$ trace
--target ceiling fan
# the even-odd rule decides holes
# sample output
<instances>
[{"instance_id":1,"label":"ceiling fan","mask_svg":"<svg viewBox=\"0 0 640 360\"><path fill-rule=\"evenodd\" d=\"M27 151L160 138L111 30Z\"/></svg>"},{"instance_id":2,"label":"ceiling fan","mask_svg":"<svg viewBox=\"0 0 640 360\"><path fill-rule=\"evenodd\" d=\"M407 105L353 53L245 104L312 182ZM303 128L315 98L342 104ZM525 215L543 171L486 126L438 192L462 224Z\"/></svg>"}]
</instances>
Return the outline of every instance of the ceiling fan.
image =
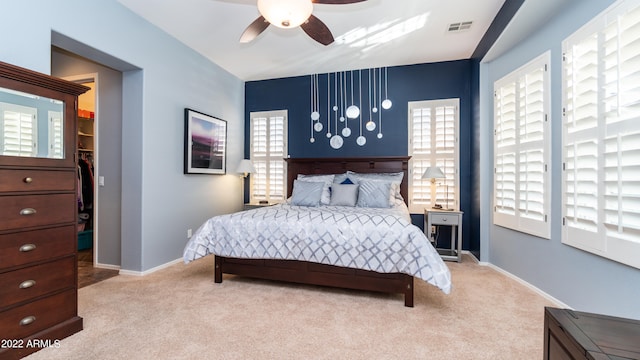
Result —
<instances>
[{"instance_id":1,"label":"ceiling fan","mask_svg":"<svg viewBox=\"0 0 640 360\"><path fill-rule=\"evenodd\" d=\"M332 33L324 23L312 14L314 3L319 4L329 4L336 5L356 3L365 1L367 0L257 0L258 9L261 15L247 27L241 36L240 43L247 43L253 40L267 28L271 24L278 27L285 28L294 28L300 26L306 34L316 41L326 46L332 43L334 40Z\"/></svg>"}]
</instances>

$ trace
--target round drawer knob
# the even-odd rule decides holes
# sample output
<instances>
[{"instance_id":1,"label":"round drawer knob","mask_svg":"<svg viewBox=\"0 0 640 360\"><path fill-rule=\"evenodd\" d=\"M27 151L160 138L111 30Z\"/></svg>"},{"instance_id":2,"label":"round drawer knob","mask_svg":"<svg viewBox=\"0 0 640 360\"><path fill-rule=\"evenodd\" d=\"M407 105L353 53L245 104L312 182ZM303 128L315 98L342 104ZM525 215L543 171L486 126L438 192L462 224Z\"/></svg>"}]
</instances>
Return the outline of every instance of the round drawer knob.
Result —
<instances>
[{"instance_id":1,"label":"round drawer knob","mask_svg":"<svg viewBox=\"0 0 640 360\"><path fill-rule=\"evenodd\" d=\"M36 245L34 244L23 244L19 249L20 252L28 252L36 249Z\"/></svg>"},{"instance_id":2,"label":"round drawer knob","mask_svg":"<svg viewBox=\"0 0 640 360\"><path fill-rule=\"evenodd\" d=\"M29 184L33 182L33 178L29 177L25 177L23 180L24 183Z\"/></svg>"},{"instance_id":3,"label":"round drawer knob","mask_svg":"<svg viewBox=\"0 0 640 360\"><path fill-rule=\"evenodd\" d=\"M23 281L19 286L20 289L26 289L32 287L36 284L36 281L32 280L25 280L27 281Z\"/></svg>"},{"instance_id":4,"label":"round drawer knob","mask_svg":"<svg viewBox=\"0 0 640 360\"><path fill-rule=\"evenodd\" d=\"M20 321L20 325L23 326L25 326L33 323L34 321L35 323L36 317L34 316L28 316L24 318Z\"/></svg>"}]
</instances>

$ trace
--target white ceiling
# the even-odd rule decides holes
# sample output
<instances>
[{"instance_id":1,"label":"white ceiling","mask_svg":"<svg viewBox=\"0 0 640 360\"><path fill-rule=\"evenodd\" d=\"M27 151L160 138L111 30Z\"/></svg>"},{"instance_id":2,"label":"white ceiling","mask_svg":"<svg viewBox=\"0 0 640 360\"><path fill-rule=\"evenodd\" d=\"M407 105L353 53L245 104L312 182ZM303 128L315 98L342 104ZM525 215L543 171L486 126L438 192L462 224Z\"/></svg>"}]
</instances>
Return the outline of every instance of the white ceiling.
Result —
<instances>
[{"instance_id":1,"label":"white ceiling","mask_svg":"<svg viewBox=\"0 0 640 360\"><path fill-rule=\"evenodd\" d=\"M326 47L315 42L300 29L281 29L272 25L249 44L239 44L239 38L245 28L260 15L254 0L117 0L122 4L241 79L248 81L366 68L469 59L505 0L370 0L350 5L332 5L314 4L313 14L323 21L332 32L336 41ZM569 0L529 0L524 3L535 7L532 16L523 17L531 25L545 18L554 7ZM472 29L455 33L447 32L450 23L473 21ZM518 41L517 29L513 27L510 42Z\"/></svg>"}]
</instances>

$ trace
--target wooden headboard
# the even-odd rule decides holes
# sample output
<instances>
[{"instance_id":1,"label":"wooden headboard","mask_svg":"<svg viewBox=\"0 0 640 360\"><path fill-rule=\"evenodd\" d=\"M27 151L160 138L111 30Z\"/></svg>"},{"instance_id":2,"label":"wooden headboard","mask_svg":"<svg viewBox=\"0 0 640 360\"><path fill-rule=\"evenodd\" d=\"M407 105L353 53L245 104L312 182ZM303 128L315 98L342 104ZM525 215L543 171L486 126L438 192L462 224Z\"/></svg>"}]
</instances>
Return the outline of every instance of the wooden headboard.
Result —
<instances>
[{"instance_id":1,"label":"wooden headboard","mask_svg":"<svg viewBox=\"0 0 640 360\"><path fill-rule=\"evenodd\" d=\"M294 181L298 174L340 174L349 170L354 172L367 173L398 172L404 172L403 180L400 187L400 191L403 198L408 202L408 166L409 156L400 156L398 157L371 157L337 158L293 158L285 159L287 163L287 197L291 196Z\"/></svg>"}]
</instances>

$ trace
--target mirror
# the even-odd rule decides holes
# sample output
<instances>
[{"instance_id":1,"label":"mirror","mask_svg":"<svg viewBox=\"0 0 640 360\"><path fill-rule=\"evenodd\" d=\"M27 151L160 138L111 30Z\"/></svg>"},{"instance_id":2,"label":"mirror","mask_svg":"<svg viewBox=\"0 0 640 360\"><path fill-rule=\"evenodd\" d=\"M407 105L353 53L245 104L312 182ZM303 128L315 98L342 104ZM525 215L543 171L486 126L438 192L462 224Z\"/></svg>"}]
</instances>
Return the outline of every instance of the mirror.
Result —
<instances>
[{"instance_id":1,"label":"mirror","mask_svg":"<svg viewBox=\"0 0 640 360\"><path fill-rule=\"evenodd\" d=\"M64 159L64 102L59 100L44 97L4 88L0 87L0 155L9 156Z\"/></svg>"}]
</instances>

